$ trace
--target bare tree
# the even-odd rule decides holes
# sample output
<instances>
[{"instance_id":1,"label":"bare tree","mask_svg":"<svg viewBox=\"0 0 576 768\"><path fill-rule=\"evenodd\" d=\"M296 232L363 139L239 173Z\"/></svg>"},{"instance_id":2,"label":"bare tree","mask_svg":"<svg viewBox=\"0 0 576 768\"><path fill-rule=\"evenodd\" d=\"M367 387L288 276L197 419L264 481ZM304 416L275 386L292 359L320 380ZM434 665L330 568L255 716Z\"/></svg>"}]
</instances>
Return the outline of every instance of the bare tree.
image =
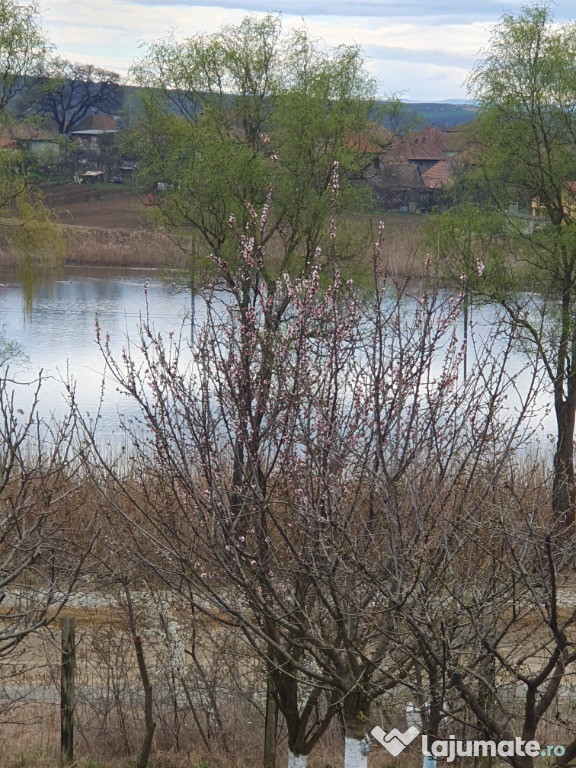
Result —
<instances>
[{"instance_id":1,"label":"bare tree","mask_svg":"<svg viewBox=\"0 0 576 768\"><path fill-rule=\"evenodd\" d=\"M20 105L20 110L49 117L57 124L59 133L64 134L69 133L86 117L97 113L114 114L120 109L123 97L120 82L120 77L117 73L88 64L75 63L55 56L45 64L36 82L27 90L24 103Z\"/></svg>"},{"instance_id":2,"label":"bare tree","mask_svg":"<svg viewBox=\"0 0 576 768\"><path fill-rule=\"evenodd\" d=\"M429 748L438 740L436 755L448 757L455 728L463 739L491 740L515 745L499 755L515 766L532 766L535 755L518 748L518 742L534 742L551 734L573 737L562 725L563 698L570 685L571 668L576 658L571 638L576 614L571 594L573 546L566 543L551 507L552 482L546 467L545 451L538 452L539 389L546 374L538 358L528 362L522 380L512 373L511 354L518 344L514 328L503 324L497 348L472 331L471 342L476 341L475 363L464 384L452 383L453 399L440 402L424 388L421 392L423 422L408 429L425 430L430 437L420 444L416 459L399 463L396 457L408 454L390 450L398 441L386 442L374 469L387 506L397 510L388 516L389 548L400 559L390 558L388 579L375 572L371 576L381 602L396 605L397 620L408 629L403 636L406 651L413 654L414 663L403 684L420 713ZM457 755L472 756L474 747L463 745ZM381 429L389 428L390 418L384 418Z\"/></svg>"},{"instance_id":3,"label":"bare tree","mask_svg":"<svg viewBox=\"0 0 576 768\"><path fill-rule=\"evenodd\" d=\"M83 511L82 496L79 490L82 478L82 456L80 439L72 411L59 423L47 423L38 417L41 378L37 383L32 405L27 414L16 406L14 388L5 373L0 380L0 547L0 658L7 656L30 634L46 626L57 617L73 589L93 541L92 522Z\"/></svg>"},{"instance_id":4,"label":"bare tree","mask_svg":"<svg viewBox=\"0 0 576 768\"><path fill-rule=\"evenodd\" d=\"M135 455L130 477L123 475L101 457L116 490L109 498L131 525L143 564L196 610L240 630L267 665L274 696L286 721L291 765L299 767L338 711L346 724L346 765L364 765L368 748L366 733L372 702L411 678L415 655L405 616L420 608L435 562L423 556L442 534L436 523L443 508L465 502L460 489L472 490L489 456L494 458L493 481L502 472L511 449L521 444L520 429L536 393L535 379L519 399L512 419L508 398L518 383L505 369L513 343L488 341L483 366L463 385L459 376L464 352L454 332L462 301L429 282L416 292L380 283L384 268L380 239L375 254L376 291L372 301L363 302L336 270L324 278L313 263L306 277L292 280L287 276L271 285L262 279L265 238L249 229L240 236L240 267L236 270L222 258L215 258L219 289L206 292L206 319L195 348L184 351L175 337L165 340L145 323L140 339L141 361L126 352L119 362L112 357L105 339L100 340L111 373L141 408L141 417L128 427ZM254 212L252 228L266 226L266 208L260 217Z\"/></svg>"},{"instance_id":5,"label":"bare tree","mask_svg":"<svg viewBox=\"0 0 576 768\"><path fill-rule=\"evenodd\" d=\"M526 463L519 473L512 468L491 480L491 488L475 484L476 501L471 495L463 505L445 511L441 525L442 539L423 556L423 568L435 567L419 603L413 602L405 616L412 638L411 645L425 672L424 698L419 705L424 714L424 726L430 745L439 739L435 754L447 756L448 731L440 726L444 717L451 717L450 734L457 728L461 737L515 744L514 748L498 754L517 767L533 766L535 753L517 745L553 737L551 744L572 740L562 761L568 761L574 749L573 737L562 712L576 656L571 638L576 618L569 572L566 566L574 555L553 532L554 522L546 505L551 494L541 465L532 467ZM463 746L458 754L472 756L473 746ZM540 487L534 478L545 481Z\"/></svg>"}]
</instances>

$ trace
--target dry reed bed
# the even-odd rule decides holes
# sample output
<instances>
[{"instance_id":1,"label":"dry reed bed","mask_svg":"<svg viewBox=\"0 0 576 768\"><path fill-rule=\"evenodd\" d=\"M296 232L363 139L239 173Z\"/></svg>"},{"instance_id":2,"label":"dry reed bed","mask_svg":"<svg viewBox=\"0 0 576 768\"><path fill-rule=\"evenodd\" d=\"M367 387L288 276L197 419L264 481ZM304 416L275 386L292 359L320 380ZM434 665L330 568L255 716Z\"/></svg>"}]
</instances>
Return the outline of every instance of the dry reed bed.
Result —
<instances>
[{"instance_id":1,"label":"dry reed bed","mask_svg":"<svg viewBox=\"0 0 576 768\"><path fill-rule=\"evenodd\" d=\"M66 239L66 248L65 263L76 265L127 267L185 267L187 262L187 255L162 232L143 229L109 229L64 225L63 228Z\"/></svg>"},{"instance_id":2,"label":"dry reed bed","mask_svg":"<svg viewBox=\"0 0 576 768\"><path fill-rule=\"evenodd\" d=\"M190 260L190 255L186 253L186 239L181 247L163 231L146 228L114 228L60 224L58 228L62 236L63 250L62 260L64 264L134 268L185 268ZM383 216L386 222L385 231L385 257L389 274L394 277L413 277L422 273L423 251L420 240L420 220L387 214ZM375 230L378 222L364 217L360 220L348 222L347 230L356 230L362 241L355 245L344 238L341 246L342 265L348 265L354 278L356 269L362 275L371 263L372 245L369 229ZM14 220L5 220L0 227L0 266L15 266L20 262L21 256L11 231L18 223ZM281 260L281 243L272 243L268 249L273 262ZM41 260L51 261L51 253L41 254Z\"/></svg>"},{"instance_id":3,"label":"dry reed bed","mask_svg":"<svg viewBox=\"0 0 576 768\"><path fill-rule=\"evenodd\" d=\"M167 237L160 232L142 229L110 229L61 225L64 252L61 260L65 264L76 265L122 267L156 267L161 268L184 267L187 261L185 253ZM0 228L0 265L5 267L16 266L21 260L21 255L8 229ZM45 260L51 261L50 254L44 254Z\"/></svg>"}]
</instances>

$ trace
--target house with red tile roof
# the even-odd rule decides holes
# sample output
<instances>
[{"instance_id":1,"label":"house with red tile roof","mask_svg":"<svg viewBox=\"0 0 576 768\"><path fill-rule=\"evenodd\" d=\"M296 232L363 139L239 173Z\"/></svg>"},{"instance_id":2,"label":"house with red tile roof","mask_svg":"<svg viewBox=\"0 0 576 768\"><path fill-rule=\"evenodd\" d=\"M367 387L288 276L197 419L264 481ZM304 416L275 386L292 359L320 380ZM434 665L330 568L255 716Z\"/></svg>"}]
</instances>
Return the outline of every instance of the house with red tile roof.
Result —
<instances>
[{"instance_id":1,"label":"house with red tile roof","mask_svg":"<svg viewBox=\"0 0 576 768\"><path fill-rule=\"evenodd\" d=\"M379 206L386 210L424 211L434 206L441 204L444 193L452 180L462 154L470 143L465 128L443 131L431 125L419 132L412 132L391 141L389 146L377 155L372 166L367 172L367 178L375 192Z\"/></svg>"}]
</instances>

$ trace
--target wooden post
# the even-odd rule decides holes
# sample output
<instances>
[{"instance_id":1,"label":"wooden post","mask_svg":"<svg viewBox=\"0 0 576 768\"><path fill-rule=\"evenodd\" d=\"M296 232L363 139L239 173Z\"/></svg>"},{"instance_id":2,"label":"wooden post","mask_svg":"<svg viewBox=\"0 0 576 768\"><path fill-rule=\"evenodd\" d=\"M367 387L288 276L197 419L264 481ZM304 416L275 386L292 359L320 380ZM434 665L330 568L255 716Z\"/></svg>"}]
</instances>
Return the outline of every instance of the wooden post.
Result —
<instances>
[{"instance_id":1,"label":"wooden post","mask_svg":"<svg viewBox=\"0 0 576 768\"><path fill-rule=\"evenodd\" d=\"M275 768L276 760L276 735L278 712L278 708L272 693L272 682L269 674L267 680L265 718L264 749L264 758L263 762L264 768Z\"/></svg>"},{"instance_id":2,"label":"wooden post","mask_svg":"<svg viewBox=\"0 0 576 768\"><path fill-rule=\"evenodd\" d=\"M74 759L74 719L75 697L75 618L62 618L61 623L61 642L62 646L61 677L61 766L67 766L72 764Z\"/></svg>"}]
</instances>

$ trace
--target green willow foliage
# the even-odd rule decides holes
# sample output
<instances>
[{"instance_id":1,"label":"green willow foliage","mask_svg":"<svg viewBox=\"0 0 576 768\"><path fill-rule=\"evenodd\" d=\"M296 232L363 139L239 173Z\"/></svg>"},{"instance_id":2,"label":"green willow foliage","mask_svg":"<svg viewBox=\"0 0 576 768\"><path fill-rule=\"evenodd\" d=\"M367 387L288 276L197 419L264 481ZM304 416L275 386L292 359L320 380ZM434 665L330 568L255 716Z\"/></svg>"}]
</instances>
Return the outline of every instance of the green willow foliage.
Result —
<instances>
[{"instance_id":1,"label":"green willow foliage","mask_svg":"<svg viewBox=\"0 0 576 768\"><path fill-rule=\"evenodd\" d=\"M452 274L462 271L471 294L498 301L508 315L512 327L542 365L548 379L557 425L553 505L559 524L573 524L576 518L576 484L573 447L576 413L576 199L576 24L555 25L550 7L539 4L523 7L517 15L505 14L493 31L489 48L476 65L468 80L469 91L480 107L473 133L473 146L465 179L454 188L457 207L432 219L430 243L451 267Z\"/></svg>"},{"instance_id":2,"label":"green willow foliage","mask_svg":"<svg viewBox=\"0 0 576 768\"><path fill-rule=\"evenodd\" d=\"M39 260L52 266L60 260L63 242L62 236L49 212L42 203L41 195L28 176L28 162L23 152L9 148L1 148L0 153L0 226L4 229L8 242L16 247L21 256L21 267L28 304L31 300L34 288L35 265ZM37 2L22 5L12 0L0 0L0 130L9 134L12 118L9 111L10 102L23 88L26 81L40 73L50 46L40 27Z\"/></svg>"},{"instance_id":3,"label":"green willow foliage","mask_svg":"<svg viewBox=\"0 0 576 768\"><path fill-rule=\"evenodd\" d=\"M351 208L367 191L351 182L359 180L363 169L372 158L358 137L368 132L370 111L374 105L375 83L367 74L360 49L353 45L327 50L302 30L283 36L280 16L270 15L261 20L248 16L237 26L225 26L217 34L197 36L178 43L173 37L150 45L131 73L136 82L150 88L142 116L129 141L142 167L141 179L151 190L158 181L166 186L153 209L157 223L176 233L195 231L208 251L234 259L236 242L227 220L244 221L251 217L249 206L261 207L271 193L266 240L276 243L275 275L280 271L306 271L326 230L326 223L334 198L329 185L335 162L339 165L340 184L338 205Z\"/></svg>"}]
</instances>

